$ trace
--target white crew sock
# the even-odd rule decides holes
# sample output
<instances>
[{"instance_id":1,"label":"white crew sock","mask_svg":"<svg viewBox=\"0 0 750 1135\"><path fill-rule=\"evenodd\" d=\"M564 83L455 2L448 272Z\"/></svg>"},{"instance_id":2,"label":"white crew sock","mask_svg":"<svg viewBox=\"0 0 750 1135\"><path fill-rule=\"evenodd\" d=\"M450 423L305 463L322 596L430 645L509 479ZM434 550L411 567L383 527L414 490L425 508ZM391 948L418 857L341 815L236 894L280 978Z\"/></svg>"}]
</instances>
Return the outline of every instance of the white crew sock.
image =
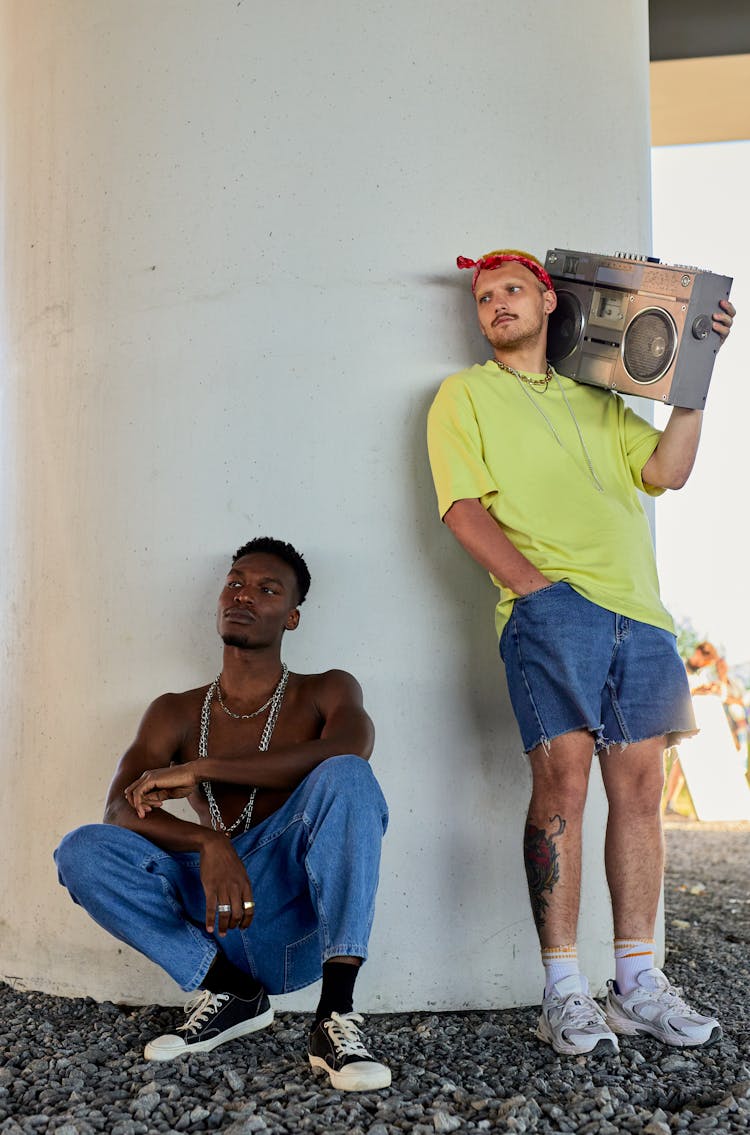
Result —
<instances>
[{"instance_id":1,"label":"white crew sock","mask_svg":"<svg viewBox=\"0 0 750 1135\"><path fill-rule=\"evenodd\" d=\"M557 982L569 976L580 974L576 944L559 946L543 947L541 951L541 956L545 971L545 985L544 996L546 997Z\"/></svg>"},{"instance_id":2,"label":"white crew sock","mask_svg":"<svg viewBox=\"0 0 750 1135\"><path fill-rule=\"evenodd\" d=\"M627 995L638 986L638 975L645 970L654 968L654 938L617 938L614 942L614 949L616 969L616 984L621 996Z\"/></svg>"}]
</instances>

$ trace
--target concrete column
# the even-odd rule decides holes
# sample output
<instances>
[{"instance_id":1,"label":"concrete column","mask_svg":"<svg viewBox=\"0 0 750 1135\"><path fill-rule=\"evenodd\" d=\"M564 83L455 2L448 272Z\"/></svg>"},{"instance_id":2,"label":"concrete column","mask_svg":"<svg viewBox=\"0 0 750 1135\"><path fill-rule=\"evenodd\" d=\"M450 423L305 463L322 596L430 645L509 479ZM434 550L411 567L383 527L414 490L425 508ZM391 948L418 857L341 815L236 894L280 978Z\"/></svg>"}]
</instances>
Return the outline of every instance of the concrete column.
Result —
<instances>
[{"instance_id":1,"label":"concrete column","mask_svg":"<svg viewBox=\"0 0 750 1135\"><path fill-rule=\"evenodd\" d=\"M50 854L65 830L100 817L106 785L148 702L159 693L207 682L219 667L212 612L228 553L256 533L289 538L308 556L314 586L286 655L293 669L349 668L360 678L379 733L374 764L393 808L371 959L362 976L360 1005L371 1010L504 1006L537 1000L541 980L519 849L529 780L506 695L492 625L494 590L438 523L424 445L425 411L440 379L483 355L465 279L454 270L455 256L506 244L530 247L646 248L649 237L647 4L592 0L460 4L454 0L387 0L363 6L336 0L159 0L5 0L0 10L2 223L0 516L2 521L3 866L0 972L29 987L138 1001L174 997L177 991L147 963L96 928L57 885ZM603 805L597 788L588 810L581 952L595 986L609 975L609 936L602 863ZM284 1002L288 1008L311 1004L310 991Z\"/></svg>"}]
</instances>

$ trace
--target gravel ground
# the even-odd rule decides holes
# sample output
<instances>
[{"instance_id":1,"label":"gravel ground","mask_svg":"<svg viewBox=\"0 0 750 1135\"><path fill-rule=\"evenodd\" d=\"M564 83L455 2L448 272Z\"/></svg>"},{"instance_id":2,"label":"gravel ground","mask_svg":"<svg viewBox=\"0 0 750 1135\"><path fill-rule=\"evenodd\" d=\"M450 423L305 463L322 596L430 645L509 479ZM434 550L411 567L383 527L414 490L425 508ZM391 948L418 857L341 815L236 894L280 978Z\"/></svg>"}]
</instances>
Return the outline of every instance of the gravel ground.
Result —
<instances>
[{"instance_id":1,"label":"gravel ground","mask_svg":"<svg viewBox=\"0 0 750 1135\"><path fill-rule=\"evenodd\" d=\"M368 1018L368 1037L394 1070L391 1090L342 1095L314 1078L304 1058L307 1017L280 1012L273 1027L251 1040L236 1041L210 1054L161 1065L144 1062L141 1055L144 1038L174 1026L174 1011L133 1008L19 992L1 984L2 1026L0 1078L0 1132L133 1135L219 1131L226 1135L307 1132L390 1135L467 1131L601 1134L747 1131L750 1127L750 825L702 825L675 822L669 826L666 898L670 977L693 992L694 1003L717 1010L725 1025L724 1040L706 1050L668 1050L648 1038L624 1039L618 1059L559 1058L531 1036L537 1013L533 1009L437 1014L395 1014Z\"/></svg>"}]
</instances>

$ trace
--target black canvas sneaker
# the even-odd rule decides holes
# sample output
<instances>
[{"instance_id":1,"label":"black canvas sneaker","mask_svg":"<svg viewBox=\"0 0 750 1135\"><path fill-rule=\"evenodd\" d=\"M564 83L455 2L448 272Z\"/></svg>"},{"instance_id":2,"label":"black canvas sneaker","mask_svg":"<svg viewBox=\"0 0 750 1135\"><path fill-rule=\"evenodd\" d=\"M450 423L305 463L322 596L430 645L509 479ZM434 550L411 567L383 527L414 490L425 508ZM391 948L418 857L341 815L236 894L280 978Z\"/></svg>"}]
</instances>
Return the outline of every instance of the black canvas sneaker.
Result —
<instances>
[{"instance_id":1,"label":"black canvas sneaker","mask_svg":"<svg viewBox=\"0 0 750 1135\"><path fill-rule=\"evenodd\" d=\"M363 1020L362 1016L352 1012L344 1014L333 1012L330 1018L326 1018L311 1031L308 1048L309 1062L314 1070L326 1072L334 1089L346 1091L364 1091L388 1087L391 1083L391 1072L385 1065L375 1060L363 1043L361 1031L358 1026Z\"/></svg>"},{"instance_id":2,"label":"black canvas sneaker","mask_svg":"<svg viewBox=\"0 0 750 1135\"><path fill-rule=\"evenodd\" d=\"M157 1037L146 1045L144 1051L145 1060L168 1061L186 1054L207 1052L224 1043L267 1027L273 1021L274 1013L265 990L261 989L257 995L248 1000L226 993L215 994L208 990L199 990L185 1005L186 1021L172 1034L164 1034Z\"/></svg>"}]
</instances>

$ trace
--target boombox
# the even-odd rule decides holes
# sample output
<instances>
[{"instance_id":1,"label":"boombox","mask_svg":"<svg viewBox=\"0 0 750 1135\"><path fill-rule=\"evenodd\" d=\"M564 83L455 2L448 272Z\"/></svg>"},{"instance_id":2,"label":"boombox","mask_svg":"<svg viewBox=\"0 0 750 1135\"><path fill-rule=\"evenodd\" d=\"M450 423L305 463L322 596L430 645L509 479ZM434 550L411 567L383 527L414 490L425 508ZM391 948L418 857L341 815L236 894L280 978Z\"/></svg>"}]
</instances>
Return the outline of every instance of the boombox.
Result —
<instances>
[{"instance_id":1,"label":"boombox","mask_svg":"<svg viewBox=\"0 0 750 1135\"><path fill-rule=\"evenodd\" d=\"M557 309L549 316L547 357L560 373L578 381L679 406L698 409L704 407L720 338L712 329L712 313L718 309L719 299L728 298L733 279L691 267L663 264L656 258L621 254L609 256L554 248L547 252L545 265L557 292Z\"/></svg>"}]
</instances>

